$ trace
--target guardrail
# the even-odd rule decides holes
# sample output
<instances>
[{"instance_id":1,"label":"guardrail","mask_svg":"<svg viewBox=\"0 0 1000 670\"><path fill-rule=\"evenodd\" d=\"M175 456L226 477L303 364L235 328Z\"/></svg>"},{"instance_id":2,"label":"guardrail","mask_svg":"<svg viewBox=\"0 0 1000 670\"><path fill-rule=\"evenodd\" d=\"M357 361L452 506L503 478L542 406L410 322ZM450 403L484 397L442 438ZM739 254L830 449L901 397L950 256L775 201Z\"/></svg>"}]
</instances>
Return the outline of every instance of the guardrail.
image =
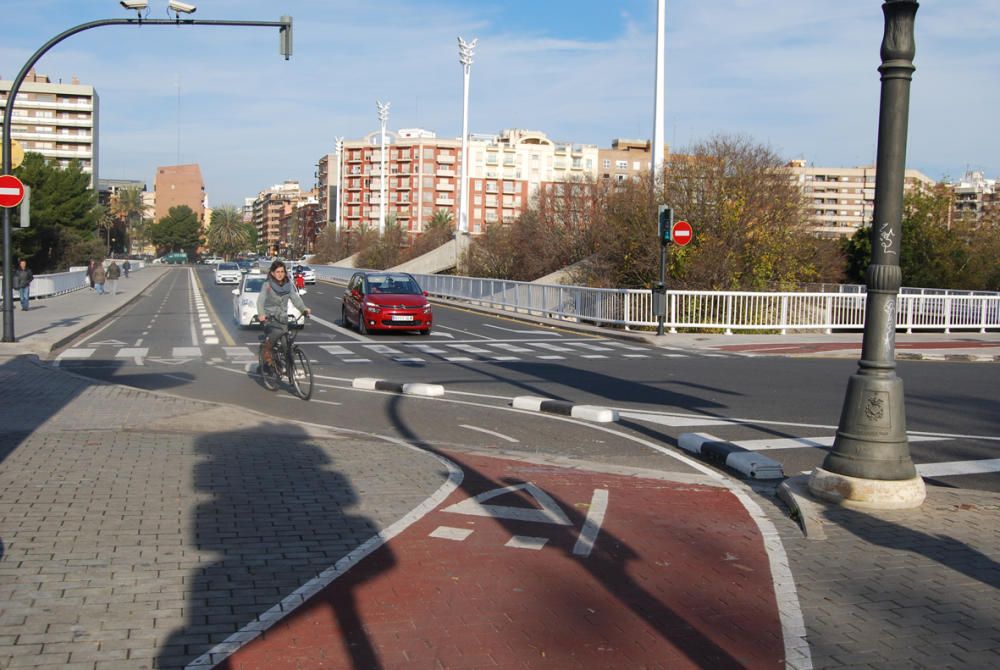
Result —
<instances>
[{"instance_id":1,"label":"guardrail","mask_svg":"<svg viewBox=\"0 0 1000 670\"><path fill-rule=\"evenodd\" d=\"M858 330L864 327L866 293L799 292L667 291L666 328L723 330L727 335L735 331L790 331L821 330L827 332L839 330ZM533 316L625 328L652 328L657 326L652 293L649 289L605 289L528 283L505 280L444 275L415 275L422 288L436 298L452 299ZM935 330L950 333L952 329L985 331L1000 330L1000 294L966 292L958 294L919 289L902 289L896 303L896 327L909 333L917 330ZM346 283L357 268L312 265L320 278Z\"/></svg>"},{"instance_id":2,"label":"guardrail","mask_svg":"<svg viewBox=\"0 0 1000 670\"><path fill-rule=\"evenodd\" d=\"M85 288L89 288L89 282L87 276L86 267L70 267L69 271L57 273L34 275L30 288L30 295L32 299L48 298L68 293ZM145 267L142 261L132 261L131 273ZM3 290L2 278L0 278L0 297Z\"/></svg>"}]
</instances>

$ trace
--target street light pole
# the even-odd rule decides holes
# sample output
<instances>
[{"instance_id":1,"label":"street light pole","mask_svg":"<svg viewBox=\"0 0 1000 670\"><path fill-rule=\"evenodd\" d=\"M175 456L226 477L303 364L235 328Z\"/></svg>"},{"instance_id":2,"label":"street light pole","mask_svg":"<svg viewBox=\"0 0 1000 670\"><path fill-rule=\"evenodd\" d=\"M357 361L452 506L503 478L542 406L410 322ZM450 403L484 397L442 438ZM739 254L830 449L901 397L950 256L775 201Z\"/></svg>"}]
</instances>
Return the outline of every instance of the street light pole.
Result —
<instances>
[{"instance_id":1,"label":"street light pole","mask_svg":"<svg viewBox=\"0 0 1000 670\"><path fill-rule=\"evenodd\" d=\"M379 204L379 233L380 237L384 234L386 219L386 147L386 128L390 103L389 102L383 103L376 101L380 126L380 138L381 142L380 155L380 181Z\"/></svg>"},{"instance_id":2,"label":"street light pole","mask_svg":"<svg viewBox=\"0 0 1000 670\"><path fill-rule=\"evenodd\" d=\"M920 506L926 494L923 480L917 473L910 457L906 428L903 383L895 374L895 337L898 290L902 282L899 262L910 85L914 68L914 19L919 4L914 0L885 0L882 7L885 23L881 52L881 89L872 238L872 258L867 273L867 297L862 352L858 372L850 378L833 449L811 476L808 489L819 498L835 502L877 508L907 508Z\"/></svg>"},{"instance_id":3,"label":"street light pole","mask_svg":"<svg viewBox=\"0 0 1000 670\"><path fill-rule=\"evenodd\" d=\"M2 140L2 175L12 174L11 161L11 123L16 96L27 74L47 51L70 36L96 27L112 25L168 25L172 26L197 25L260 27L278 27L280 36L279 49L287 61L291 52L291 38L292 16L282 16L279 22L180 19L179 15L175 20L138 18L118 19L102 19L78 25L63 32L49 40L30 57L13 81L8 95L3 117ZM3 208L3 264L2 275L4 288L12 285L12 269L11 265L12 247L10 216L8 208ZM13 301L8 299L3 301L3 342L14 342Z\"/></svg>"},{"instance_id":4,"label":"street light pole","mask_svg":"<svg viewBox=\"0 0 1000 670\"><path fill-rule=\"evenodd\" d=\"M458 37L460 63L463 67L463 120L461 158L458 231L460 235L467 235L469 231L468 218L468 112L470 74L474 51L478 40L474 39L468 43L464 41L462 37Z\"/></svg>"},{"instance_id":5,"label":"street light pole","mask_svg":"<svg viewBox=\"0 0 1000 670\"><path fill-rule=\"evenodd\" d=\"M337 201L335 217L335 239L339 240L341 228L342 205L343 197L343 164L344 142L344 137L338 135L335 142L335 149L337 156L338 177L337 178Z\"/></svg>"}]
</instances>

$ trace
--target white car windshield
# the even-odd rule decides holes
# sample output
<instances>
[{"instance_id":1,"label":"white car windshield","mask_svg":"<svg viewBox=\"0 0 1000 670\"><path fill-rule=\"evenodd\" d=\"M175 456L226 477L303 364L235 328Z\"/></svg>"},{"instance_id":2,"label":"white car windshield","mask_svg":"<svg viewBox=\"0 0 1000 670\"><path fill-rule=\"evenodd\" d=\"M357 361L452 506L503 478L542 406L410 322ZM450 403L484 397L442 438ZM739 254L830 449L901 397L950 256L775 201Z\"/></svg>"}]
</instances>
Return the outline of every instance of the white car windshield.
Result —
<instances>
[{"instance_id":1,"label":"white car windshield","mask_svg":"<svg viewBox=\"0 0 1000 670\"><path fill-rule=\"evenodd\" d=\"M266 280L266 277L255 277L253 278L248 278L245 283L243 293L259 293L263 284Z\"/></svg>"},{"instance_id":2,"label":"white car windshield","mask_svg":"<svg viewBox=\"0 0 1000 670\"><path fill-rule=\"evenodd\" d=\"M234 263L220 263L217 268L219 271L230 270L239 270L239 266Z\"/></svg>"}]
</instances>

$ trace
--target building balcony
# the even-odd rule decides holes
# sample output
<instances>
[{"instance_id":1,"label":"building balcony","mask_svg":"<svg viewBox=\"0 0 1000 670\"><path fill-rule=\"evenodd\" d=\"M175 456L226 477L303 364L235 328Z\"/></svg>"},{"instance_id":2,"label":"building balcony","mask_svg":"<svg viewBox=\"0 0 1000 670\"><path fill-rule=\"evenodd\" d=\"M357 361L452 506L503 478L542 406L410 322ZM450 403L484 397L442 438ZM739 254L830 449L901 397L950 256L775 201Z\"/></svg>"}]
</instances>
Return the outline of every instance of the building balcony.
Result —
<instances>
[{"instance_id":1,"label":"building balcony","mask_svg":"<svg viewBox=\"0 0 1000 670\"><path fill-rule=\"evenodd\" d=\"M449 177L454 178L456 175L456 171L449 169L438 169L436 172L437 176L442 177Z\"/></svg>"},{"instance_id":2,"label":"building balcony","mask_svg":"<svg viewBox=\"0 0 1000 670\"><path fill-rule=\"evenodd\" d=\"M441 163L452 164L456 162L456 157L454 156L441 154L436 157L436 162Z\"/></svg>"},{"instance_id":3,"label":"building balcony","mask_svg":"<svg viewBox=\"0 0 1000 670\"><path fill-rule=\"evenodd\" d=\"M435 186L435 190L440 191L455 191L455 185L451 183L445 182L437 182Z\"/></svg>"},{"instance_id":4,"label":"building balcony","mask_svg":"<svg viewBox=\"0 0 1000 670\"><path fill-rule=\"evenodd\" d=\"M454 198L443 197L439 197L435 199L435 204L441 206L454 206L455 202Z\"/></svg>"}]
</instances>

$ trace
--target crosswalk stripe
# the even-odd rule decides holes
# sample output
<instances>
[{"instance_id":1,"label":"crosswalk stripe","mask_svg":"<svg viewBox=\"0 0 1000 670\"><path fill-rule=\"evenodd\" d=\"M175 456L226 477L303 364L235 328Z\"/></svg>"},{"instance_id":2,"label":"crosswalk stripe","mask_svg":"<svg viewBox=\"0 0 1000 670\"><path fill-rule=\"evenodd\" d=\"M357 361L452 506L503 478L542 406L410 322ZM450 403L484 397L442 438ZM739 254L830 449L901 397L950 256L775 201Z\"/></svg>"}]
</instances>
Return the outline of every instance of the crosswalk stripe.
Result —
<instances>
[{"instance_id":1,"label":"crosswalk stripe","mask_svg":"<svg viewBox=\"0 0 1000 670\"><path fill-rule=\"evenodd\" d=\"M173 347L172 353L172 357L177 358L184 358L201 357L202 351L200 347Z\"/></svg>"},{"instance_id":2,"label":"crosswalk stripe","mask_svg":"<svg viewBox=\"0 0 1000 670\"><path fill-rule=\"evenodd\" d=\"M477 347L473 345L465 344L452 344L450 343L446 346L456 349L469 353L480 354L487 354L491 353L490 350Z\"/></svg>"},{"instance_id":3,"label":"crosswalk stripe","mask_svg":"<svg viewBox=\"0 0 1000 670\"><path fill-rule=\"evenodd\" d=\"M565 347L549 343L537 342L539 343L527 343L534 347L545 349L558 352L571 352L572 349Z\"/></svg>"},{"instance_id":4,"label":"crosswalk stripe","mask_svg":"<svg viewBox=\"0 0 1000 670\"><path fill-rule=\"evenodd\" d=\"M72 359L83 359L90 358L97 349L83 348L71 348L63 351L57 356L57 360Z\"/></svg>"},{"instance_id":5,"label":"crosswalk stripe","mask_svg":"<svg viewBox=\"0 0 1000 670\"><path fill-rule=\"evenodd\" d=\"M331 354L336 355L351 355L352 353L350 349L341 345L320 345L320 348L326 351Z\"/></svg>"},{"instance_id":6,"label":"crosswalk stripe","mask_svg":"<svg viewBox=\"0 0 1000 670\"><path fill-rule=\"evenodd\" d=\"M363 346L376 353L387 355L402 355L403 352L386 345L368 344Z\"/></svg>"},{"instance_id":7,"label":"crosswalk stripe","mask_svg":"<svg viewBox=\"0 0 1000 670\"><path fill-rule=\"evenodd\" d=\"M808 438L803 437L795 438L770 438L736 441L731 443L748 450L753 451L810 447L815 448L833 447L835 436L824 436ZM913 442L936 441L946 441L951 439L933 436L908 435L908 441Z\"/></svg>"},{"instance_id":8,"label":"crosswalk stripe","mask_svg":"<svg viewBox=\"0 0 1000 670\"><path fill-rule=\"evenodd\" d=\"M934 477L990 473L1000 471L1000 459L983 459L978 460L930 463L916 465L917 472L923 477Z\"/></svg>"}]
</instances>

